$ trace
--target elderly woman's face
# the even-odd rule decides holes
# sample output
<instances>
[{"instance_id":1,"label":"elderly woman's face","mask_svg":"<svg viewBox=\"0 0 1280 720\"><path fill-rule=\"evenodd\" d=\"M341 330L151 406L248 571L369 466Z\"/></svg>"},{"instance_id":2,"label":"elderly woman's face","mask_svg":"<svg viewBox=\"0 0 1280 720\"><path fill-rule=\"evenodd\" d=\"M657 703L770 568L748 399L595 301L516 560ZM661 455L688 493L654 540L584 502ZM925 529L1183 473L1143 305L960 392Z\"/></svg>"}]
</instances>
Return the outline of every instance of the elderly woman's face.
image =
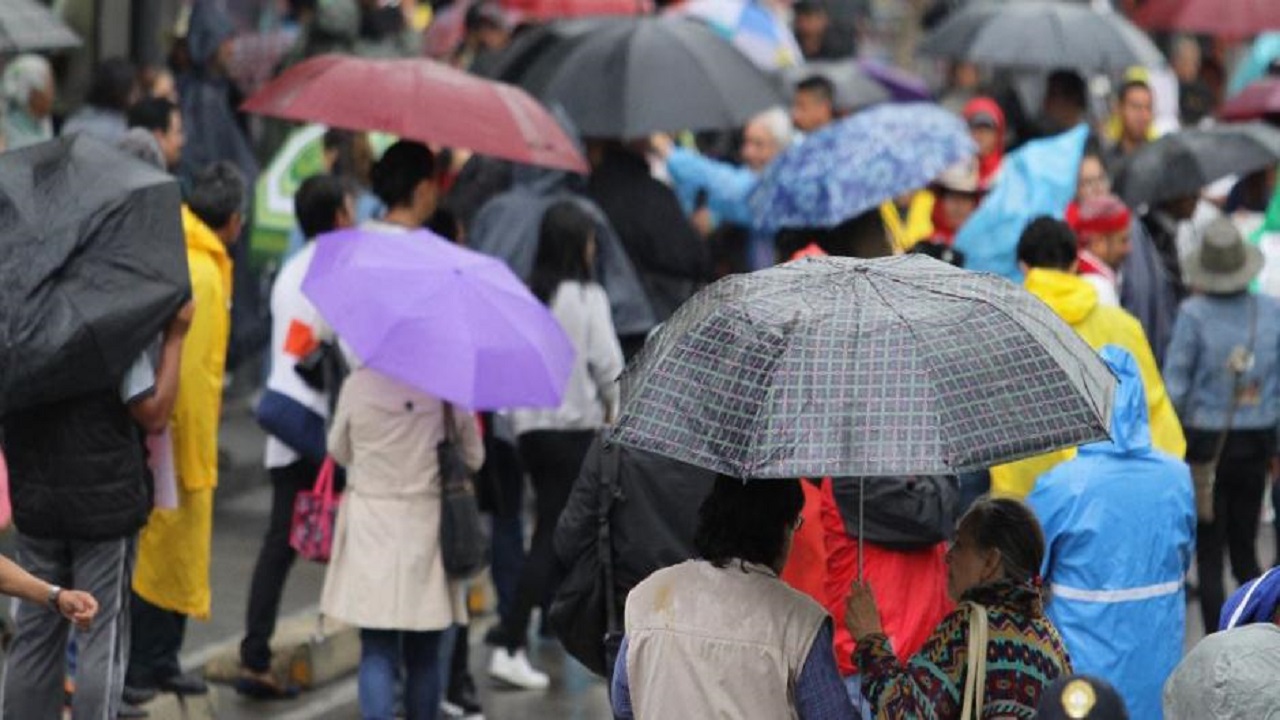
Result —
<instances>
[{"instance_id":1,"label":"elderly woman's face","mask_svg":"<svg viewBox=\"0 0 1280 720\"><path fill-rule=\"evenodd\" d=\"M33 89L28 97L28 109L33 118L40 119L48 117L52 112L56 92L53 79L51 76L43 86Z\"/></svg>"},{"instance_id":2,"label":"elderly woman's face","mask_svg":"<svg viewBox=\"0 0 1280 720\"><path fill-rule=\"evenodd\" d=\"M948 592L952 599L958 602L966 592L972 588L998 579L1002 574L1000 552L993 549L983 549L978 546L970 531L962 524L955 539L948 550L946 558L948 567Z\"/></svg>"}]
</instances>

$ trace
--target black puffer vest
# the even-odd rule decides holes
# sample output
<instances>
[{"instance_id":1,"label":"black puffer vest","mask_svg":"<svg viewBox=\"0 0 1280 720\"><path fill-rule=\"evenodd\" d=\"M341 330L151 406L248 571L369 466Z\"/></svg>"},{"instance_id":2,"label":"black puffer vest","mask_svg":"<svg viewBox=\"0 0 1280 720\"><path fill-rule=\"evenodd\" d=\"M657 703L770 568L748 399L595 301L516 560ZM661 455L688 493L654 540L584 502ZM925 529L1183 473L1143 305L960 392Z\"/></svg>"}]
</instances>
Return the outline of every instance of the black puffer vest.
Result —
<instances>
[{"instance_id":1,"label":"black puffer vest","mask_svg":"<svg viewBox=\"0 0 1280 720\"><path fill-rule=\"evenodd\" d=\"M147 521L152 503L152 479L147 465L143 433L115 392L103 392L13 412L4 417L4 449L10 472L10 491L14 522L20 532L34 538L100 541L119 539L136 533Z\"/></svg>"}]
</instances>

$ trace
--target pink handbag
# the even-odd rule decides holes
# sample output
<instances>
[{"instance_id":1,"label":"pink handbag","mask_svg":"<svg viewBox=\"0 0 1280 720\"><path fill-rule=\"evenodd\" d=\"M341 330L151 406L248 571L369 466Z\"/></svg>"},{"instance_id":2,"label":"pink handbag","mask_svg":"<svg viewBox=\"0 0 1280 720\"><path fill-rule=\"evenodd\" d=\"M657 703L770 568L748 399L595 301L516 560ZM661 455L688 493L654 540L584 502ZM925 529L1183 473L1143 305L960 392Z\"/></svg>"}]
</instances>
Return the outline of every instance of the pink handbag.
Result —
<instances>
[{"instance_id":1,"label":"pink handbag","mask_svg":"<svg viewBox=\"0 0 1280 720\"><path fill-rule=\"evenodd\" d=\"M290 546L303 558L316 562L325 563L329 561L332 548L337 512L342 495L336 495L333 490L335 463L331 457L326 457L312 490L299 492L295 499L290 531Z\"/></svg>"}]
</instances>

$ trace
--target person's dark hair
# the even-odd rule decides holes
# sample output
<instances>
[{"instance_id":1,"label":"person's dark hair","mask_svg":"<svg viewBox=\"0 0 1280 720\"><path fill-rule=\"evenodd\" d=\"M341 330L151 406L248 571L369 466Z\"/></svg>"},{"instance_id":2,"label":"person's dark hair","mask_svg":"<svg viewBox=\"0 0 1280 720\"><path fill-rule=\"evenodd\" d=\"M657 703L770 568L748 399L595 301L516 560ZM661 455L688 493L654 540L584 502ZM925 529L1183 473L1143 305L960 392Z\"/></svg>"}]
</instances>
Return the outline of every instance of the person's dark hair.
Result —
<instances>
[{"instance_id":1,"label":"person's dark hair","mask_svg":"<svg viewBox=\"0 0 1280 720\"><path fill-rule=\"evenodd\" d=\"M835 88L833 82L824 75L816 74L803 78L796 86L796 92L805 92L817 95L824 101L829 104L834 104L835 92Z\"/></svg>"},{"instance_id":2,"label":"person's dark hair","mask_svg":"<svg viewBox=\"0 0 1280 720\"><path fill-rule=\"evenodd\" d=\"M586 262L586 249L595 232L595 224L589 215L572 200L562 200L548 207L543 215L540 227L538 245L529 284L534 295L545 304L549 305L559 285L565 281L586 281L591 279L592 273Z\"/></svg>"},{"instance_id":3,"label":"person's dark hair","mask_svg":"<svg viewBox=\"0 0 1280 720\"><path fill-rule=\"evenodd\" d=\"M1123 104L1129 93L1136 89L1141 89L1151 94L1151 88L1148 82L1138 79L1132 79L1123 83L1120 87L1117 93L1118 100Z\"/></svg>"},{"instance_id":4,"label":"person's dark hair","mask_svg":"<svg viewBox=\"0 0 1280 720\"><path fill-rule=\"evenodd\" d=\"M461 233L461 224L454 212L441 204L433 213L426 223L426 228L442 238L454 243L458 243Z\"/></svg>"},{"instance_id":5,"label":"person's dark hair","mask_svg":"<svg viewBox=\"0 0 1280 720\"><path fill-rule=\"evenodd\" d=\"M242 211L246 200L246 184L243 176L233 163L226 161L218 161L206 167L195 176L187 201L188 207L199 219L215 231L223 229L235 214Z\"/></svg>"},{"instance_id":6,"label":"person's dark hair","mask_svg":"<svg viewBox=\"0 0 1280 720\"><path fill-rule=\"evenodd\" d=\"M1093 158L1103 162L1105 167L1102 142L1096 135L1090 134L1086 139L1083 151L1082 158Z\"/></svg>"},{"instance_id":7,"label":"person's dark hair","mask_svg":"<svg viewBox=\"0 0 1280 720\"><path fill-rule=\"evenodd\" d=\"M746 481L721 474L699 510L699 521L694 540L695 550L701 558L721 568L736 560L772 566L781 556L790 532L802 510L804 502L803 492L797 480L764 480Z\"/></svg>"},{"instance_id":8,"label":"person's dark hair","mask_svg":"<svg viewBox=\"0 0 1280 720\"><path fill-rule=\"evenodd\" d=\"M881 214L879 208L873 208L845 221L828 231L823 239L819 243L829 255L867 259L891 256L894 252L894 248Z\"/></svg>"},{"instance_id":9,"label":"person's dark hair","mask_svg":"<svg viewBox=\"0 0 1280 720\"><path fill-rule=\"evenodd\" d=\"M464 19L464 29L468 34L484 28L501 29L506 26L502 16L502 11L494 4L488 0L483 0L472 5L467 9Z\"/></svg>"},{"instance_id":10,"label":"person's dark hair","mask_svg":"<svg viewBox=\"0 0 1280 720\"><path fill-rule=\"evenodd\" d=\"M1076 261L1078 254L1078 241L1076 235L1066 223L1048 216L1040 216L1032 221L1022 232L1016 250L1017 260L1032 268L1042 268L1063 271L1069 270Z\"/></svg>"},{"instance_id":11,"label":"person's dark hair","mask_svg":"<svg viewBox=\"0 0 1280 720\"><path fill-rule=\"evenodd\" d=\"M89 90L86 96L86 103L99 108L125 112L129 109L134 93L138 86L137 73L134 65L124 58L109 58L99 63L94 69Z\"/></svg>"},{"instance_id":12,"label":"person's dark hair","mask_svg":"<svg viewBox=\"0 0 1280 720\"><path fill-rule=\"evenodd\" d=\"M965 261L965 256L963 252L955 249L943 242L926 240L920 240L908 252L912 254L918 254L925 255L957 267L964 267Z\"/></svg>"},{"instance_id":13,"label":"person's dark hair","mask_svg":"<svg viewBox=\"0 0 1280 720\"><path fill-rule=\"evenodd\" d=\"M307 240L311 240L318 236L336 230L336 214L344 208L347 199L350 195L347 184L334 175L316 175L306 179L301 185L294 198L295 211L301 231Z\"/></svg>"},{"instance_id":14,"label":"person's dark hair","mask_svg":"<svg viewBox=\"0 0 1280 720\"><path fill-rule=\"evenodd\" d=\"M987 496L976 501L961 519L958 527L982 550L995 550L1000 553L1004 572L1007 578L1017 583L1029 583L1039 575L1045 555L1045 540L1042 528L1033 511L1024 503L1016 499L1004 497L994 498Z\"/></svg>"},{"instance_id":15,"label":"person's dark hair","mask_svg":"<svg viewBox=\"0 0 1280 720\"><path fill-rule=\"evenodd\" d=\"M1086 110L1088 106L1088 94L1086 82L1082 76L1073 70L1060 69L1051 73L1047 79L1046 90L1046 95L1059 97L1069 102L1082 110Z\"/></svg>"},{"instance_id":16,"label":"person's dark hair","mask_svg":"<svg viewBox=\"0 0 1280 720\"><path fill-rule=\"evenodd\" d=\"M390 208L407 205L412 201L413 193L422 182L432 180L434 176L435 163L432 151L423 143L401 140L392 145L373 166L371 173L372 191Z\"/></svg>"},{"instance_id":17,"label":"person's dark hair","mask_svg":"<svg viewBox=\"0 0 1280 720\"><path fill-rule=\"evenodd\" d=\"M181 111L176 104L165 98L146 98L136 103L128 109L127 118L129 127L140 127L153 132L167 133L172 129L173 114Z\"/></svg>"},{"instance_id":18,"label":"person's dark hair","mask_svg":"<svg viewBox=\"0 0 1280 720\"><path fill-rule=\"evenodd\" d=\"M824 14L827 12L825 6L817 0L797 0L793 6L793 14L798 16L801 15L813 15Z\"/></svg>"}]
</instances>

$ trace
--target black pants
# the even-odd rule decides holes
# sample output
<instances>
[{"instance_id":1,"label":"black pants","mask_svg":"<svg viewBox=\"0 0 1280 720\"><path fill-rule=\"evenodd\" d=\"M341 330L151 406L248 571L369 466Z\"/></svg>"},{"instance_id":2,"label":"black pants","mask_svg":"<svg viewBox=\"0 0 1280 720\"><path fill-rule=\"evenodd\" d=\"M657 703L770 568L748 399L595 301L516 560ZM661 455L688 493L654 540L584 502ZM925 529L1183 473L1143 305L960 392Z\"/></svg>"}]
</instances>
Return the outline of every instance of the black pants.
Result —
<instances>
[{"instance_id":1,"label":"black pants","mask_svg":"<svg viewBox=\"0 0 1280 720\"><path fill-rule=\"evenodd\" d=\"M1273 432L1241 431L1230 433L1218 464L1214 492L1215 521L1211 524L1200 523L1197 530L1197 563L1200 586L1200 603L1206 633L1216 631L1225 597L1224 584L1224 549L1230 558L1232 574L1239 584L1247 582L1261 575L1256 546L1269 461L1274 451Z\"/></svg>"},{"instance_id":2,"label":"black pants","mask_svg":"<svg viewBox=\"0 0 1280 720\"><path fill-rule=\"evenodd\" d=\"M273 489L270 519L252 577L246 616L246 633L240 648L241 664L253 672L264 672L270 669L272 656L269 644L275 629L284 586L297 554L288 543L294 503L297 493L311 488L314 484L320 467L312 461L301 459L287 466L272 469L270 473Z\"/></svg>"},{"instance_id":3,"label":"black pants","mask_svg":"<svg viewBox=\"0 0 1280 720\"><path fill-rule=\"evenodd\" d=\"M528 557L520 580L515 606L511 614L502 618L502 637L504 646L513 651L526 645L529 622L533 608L547 601L559 583L559 571L554 552L553 537L559 518L567 504L573 485L577 478L583 461L595 437L595 431L535 431L519 436L519 446L522 463L529 473L535 497L536 524Z\"/></svg>"},{"instance_id":4,"label":"black pants","mask_svg":"<svg viewBox=\"0 0 1280 720\"><path fill-rule=\"evenodd\" d=\"M125 685L140 689L153 688L162 681L181 675L179 656L185 637L186 615L156 607L134 592L131 604L131 645Z\"/></svg>"}]
</instances>

